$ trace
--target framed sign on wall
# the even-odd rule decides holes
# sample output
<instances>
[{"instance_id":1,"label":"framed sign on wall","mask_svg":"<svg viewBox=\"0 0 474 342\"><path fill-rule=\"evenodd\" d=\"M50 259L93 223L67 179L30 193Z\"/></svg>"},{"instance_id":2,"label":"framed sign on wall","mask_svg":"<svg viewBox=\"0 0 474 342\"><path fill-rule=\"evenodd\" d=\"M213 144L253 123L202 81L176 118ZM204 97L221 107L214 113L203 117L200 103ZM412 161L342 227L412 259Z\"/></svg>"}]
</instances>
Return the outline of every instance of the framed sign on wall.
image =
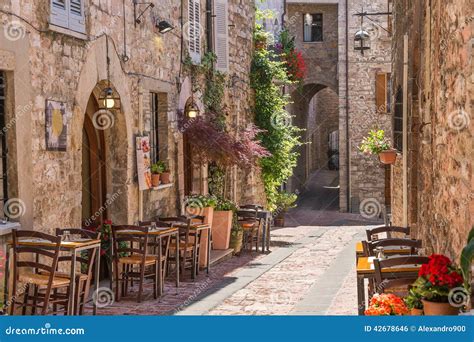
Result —
<instances>
[{"instance_id":1,"label":"framed sign on wall","mask_svg":"<svg viewBox=\"0 0 474 342\"><path fill-rule=\"evenodd\" d=\"M46 100L45 112L46 150L53 151L67 151L67 137L68 123L67 125L68 118L65 103L63 102L51 100Z\"/></svg>"}]
</instances>

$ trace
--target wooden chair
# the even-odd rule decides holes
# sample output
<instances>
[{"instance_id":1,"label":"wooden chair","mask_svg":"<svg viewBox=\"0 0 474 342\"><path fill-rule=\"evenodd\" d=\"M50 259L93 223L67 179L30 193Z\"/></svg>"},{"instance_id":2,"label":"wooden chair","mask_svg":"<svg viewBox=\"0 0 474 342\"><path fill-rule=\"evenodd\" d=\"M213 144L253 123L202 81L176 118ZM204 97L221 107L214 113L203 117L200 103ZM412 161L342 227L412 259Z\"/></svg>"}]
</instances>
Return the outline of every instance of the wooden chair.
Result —
<instances>
[{"instance_id":1,"label":"wooden chair","mask_svg":"<svg viewBox=\"0 0 474 342\"><path fill-rule=\"evenodd\" d=\"M74 314L82 315L83 313L84 307L89 297L90 286L92 278L96 255L96 248L88 250L76 257L76 262L80 263L79 272L76 272L75 281L76 282L75 286L74 303L75 303ZM96 240L100 239L100 233L78 228L56 228L56 236L62 237L70 235L75 235L81 238L86 239ZM58 266L66 262L71 262L71 256L60 256L58 260ZM64 278L70 279L70 274L66 272L56 272L56 276ZM54 298L61 296L55 288L54 293Z\"/></svg>"},{"instance_id":2,"label":"wooden chair","mask_svg":"<svg viewBox=\"0 0 474 342\"><path fill-rule=\"evenodd\" d=\"M403 268L403 266L414 265L420 265L430 262L428 257L412 255L408 255L406 256L394 257L382 260L374 259L375 279L375 288L377 292L391 292L403 296L407 294L409 287L418 277L418 270L399 272L391 272L389 271L391 267Z\"/></svg>"},{"instance_id":3,"label":"wooden chair","mask_svg":"<svg viewBox=\"0 0 474 342\"><path fill-rule=\"evenodd\" d=\"M166 273L168 261L168 257L170 245L171 237L169 236L160 239L159 237L150 235L151 239L149 239L148 245L151 249L154 256L159 256L161 252L161 274L160 272L161 293L164 289L164 281ZM173 224L169 223L160 221L140 221L139 224L140 227L149 227L151 230L153 227L162 228L171 228ZM160 247L160 240L161 242L161 250Z\"/></svg>"},{"instance_id":4,"label":"wooden chair","mask_svg":"<svg viewBox=\"0 0 474 342\"><path fill-rule=\"evenodd\" d=\"M257 253L259 250L260 240L261 220L258 216L258 210L252 210L250 211L246 210L240 210L236 213L239 225L242 227L244 233L243 236L243 245L245 249L252 250L254 243Z\"/></svg>"},{"instance_id":5,"label":"wooden chair","mask_svg":"<svg viewBox=\"0 0 474 342\"><path fill-rule=\"evenodd\" d=\"M113 246L113 256L115 272L114 271L116 286L115 292L116 294L116 301L120 301L120 287L122 296L127 296L128 292L128 284L137 278L139 287L137 297L137 302L141 302L144 282L144 278L153 278L154 289L153 294L155 300L158 296L159 277L159 264L157 256L153 255L148 255L149 227L143 227L128 225L112 226Z\"/></svg>"},{"instance_id":6,"label":"wooden chair","mask_svg":"<svg viewBox=\"0 0 474 342\"><path fill-rule=\"evenodd\" d=\"M175 222L183 224L185 228L180 228L179 241L172 240L170 246L168 256L168 261L176 263L175 256L175 249L179 248L180 266L180 270L183 274L186 268L191 269L191 275L193 280L198 273L201 238L202 233L201 231L197 232L193 230L191 226L194 220L200 220L202 223L205 219L201 216L195 216L191 218L183 216L178 216L176 217L162 217L158 219L162 222Z\"/></svg>"},{"instance_id":7,"label":"wooden chair","mask_svg":"<svg viewBox=\"0 0 474 342\"><path fill-rule=\"evenodd\" d=\"M378 240L371 242L363 242L364 248L364 252L368 254L368 256L375 256L375 251L377 247L392 247L410 248L410 255L417 255L418 249L422 247L422 240L409 239L395 238L388 239Z\"/></svg>"},{"instance_id":8,"label":"wooden chair","mask_svg":"<svg viewBox=\"0 0 474 342\"><path fill-rule=\"evenodd\" d=\"M410 227L385 226L379 226L381 227L376 227L372 229L367 229L366 231L367 237L367 241L371 241L380 240L375 237L375 236L379 234L385 233L387 234L387 238L392 238L392 233L401 233L405 234L405 238L408 238L410 235Z\"/></svg>"},{"instance_id":9,"label":"wooden chair","mask_svg":"<svg viewBox=\"0 0 474 342\"><path fill-rule=\"evenodd\" d=\"M264 207L260 205L256 204L246 204L244 205L240 205L239 208L242 209L246 209L253 210L258 212L259 211L263 211L264 209Z\"/></svg>"},{"instance_id":10,"label":"wooden chair","mask_svg":"<svg viewBox=\"0 0 474 342\"><path fill-rule=\"evenodd\" d=\"M58 263L60 251L61 237L47 234L35 231L23 230L22 231L12 230L13 244L13 283L12 290L10 294L10 314L13 315L15 311L15 305L18 304L22 309L22 314L25 315L27 307L31 307L31 313L35 314L37 308L41 310L42 315L49 313L58 313L48 309L50 305L61 305L66 313L69 301L68 299L70 280L56 275L56 271ZM48 249L38 244L38 246L32 245L26 246L19 243L20 240L30 239L28 240L40 239L53 245ZM52 289L64 289L66 293L65 297L60 299L52 299ZM19 283L24 284L24 295L23 302L18 301L22 290L18 288ZM24 254L28 254L32 255L34 261L26 260ZM35 290L33 295L29 294L30 286Z\"/></svg>"}]
</instances>

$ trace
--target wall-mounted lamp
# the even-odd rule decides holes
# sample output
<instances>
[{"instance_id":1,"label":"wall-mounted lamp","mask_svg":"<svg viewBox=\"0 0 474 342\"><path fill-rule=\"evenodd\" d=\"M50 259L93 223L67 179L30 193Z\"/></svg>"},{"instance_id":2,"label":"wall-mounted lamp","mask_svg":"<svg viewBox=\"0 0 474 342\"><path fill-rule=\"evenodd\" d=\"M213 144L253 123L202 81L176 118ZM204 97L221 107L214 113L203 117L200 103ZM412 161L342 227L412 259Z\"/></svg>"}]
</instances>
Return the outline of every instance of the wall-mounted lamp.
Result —
<instances>
[{"instance_id":1,"label":"wall-mounted lamp","mask_svg":"<svg viewBox=\"0 0 474 342\"><path fill-rule=\"evenodd\" d=\"M191 98L188 99L185 108L185 113L188 118L195 118L200 114L200 110L194 99L193 92L191 95Z\"/></svg>"},{"instance_id":2,"label":"wall-mounted lamp","mask_svg":"<svg viewBox=\"0 0 474 342\"><path fill-rule=\"evenodd\" d=\"M135 26L141 23L141 18L145 13L147 10L154 7L154 4L151 2L138 2L138 0L133 0L134 10L134 18ZM139 13L136 11L140 9L138 7L141 5L146 5L145 9Z\"/></svg>"},{"instance_id":3,"label":"wall-mounted lamp","mask_svg":"<svg viewBox=\"0 0 474 342\"><path fill-rule=\"evenodd\" d=\"M365 30L361 29L362 30L357 31L354 38L354 50L359 51L360 51L363 55L365 50L369 50L370 48L371 47L365 44L369 41L369 35Z\"/></svg>"},{"instance_id":4,"label":"wall-mounted lamp","mask_svg":"<svg viewBox=\"0 0 474 342\"><path fill-rule=\"evenodd\" d=\"M117 97L113 90L110 86L108 86L101 91L98 100L98 104L100 109L116 109L120 108L120 100L118 96Z\"/></svg>"},{"instance_id":5,"label":"wall-mounted lamp","mask_svg":"<svg viewBox=\"0 0 474 342\"><path fill-rule=\"evenodd\" d=\"M156 25L155 25L159 32L163 34L168 32L174 29L174 28L171 24L164 20L157 19L156 21Z\"/></svg>"}]
</instances>

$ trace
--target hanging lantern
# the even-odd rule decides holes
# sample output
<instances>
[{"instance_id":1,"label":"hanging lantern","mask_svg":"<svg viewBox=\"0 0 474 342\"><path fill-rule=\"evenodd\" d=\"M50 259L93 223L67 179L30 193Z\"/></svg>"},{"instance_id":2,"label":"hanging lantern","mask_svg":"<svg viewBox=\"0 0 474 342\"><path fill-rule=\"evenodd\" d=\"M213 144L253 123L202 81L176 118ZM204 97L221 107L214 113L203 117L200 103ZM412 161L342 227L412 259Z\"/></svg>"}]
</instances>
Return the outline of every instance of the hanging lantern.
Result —
<instances>
[{"instance_id":1,"label":"hanging lantern","mask_svg":"<svg viewBox=\"0 0 474 342\"><path fill-rule=\"evenodd\" d=\"M369 50L370 48L367 43L369 42L369 35L365 30L361 29L362 30L357 31L354 38L354 50L359 51L361 51L361 55L362 53L363 55L365 50Z\"/></svg>"},{"instance_id":2,"label":"hanging lantern","mask_svg":"<svg viewBox=\"0 0 474 342\"><path fill-rule=\"evenodd\" d=\"M190 118L195 118L200 114L200 110L196 103L195 103L193 95L191 97L186 105L185 112L187 117Z\"/></svg>"},{"instance_id":3,"label":"hanging lantern","mask_svg":"<svg viewBox=\"0 0 474 342\"><path fill-rule=\"evenodd\" d=\"M115 109L119 108L120 104L119 102L119 98L115 96L113 89L111 87L107 87L101 91L98 101L100 109Z\"/></svg>"}]
</instances>

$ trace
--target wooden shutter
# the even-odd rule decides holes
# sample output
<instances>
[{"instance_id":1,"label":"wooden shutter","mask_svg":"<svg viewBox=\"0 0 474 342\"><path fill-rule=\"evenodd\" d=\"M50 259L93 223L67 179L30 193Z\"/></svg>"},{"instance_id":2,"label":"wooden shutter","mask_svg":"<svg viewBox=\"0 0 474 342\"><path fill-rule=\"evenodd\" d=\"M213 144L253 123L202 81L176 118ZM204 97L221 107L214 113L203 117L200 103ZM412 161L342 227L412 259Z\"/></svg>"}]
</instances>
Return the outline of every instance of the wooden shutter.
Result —
<instances>
[{"instance_id":1,"label":"wooden shutter","mask_svg":"<svg viewBox=\"0 0 474 342\"><path fill-rule=\"evenodd\" d=\"M84 4L84 0L68 0L70 1L69 12L69 29L70 29L77 32L85 33L85 25Z\"/></svg>"},{"instance_id":2,"label":"wooden shutter","mask_svg":"<svg viewBox=\"0 0 474 342\"><path fill-rule=\"evenodd\" d=\"M228 69L229 59L228 32L228 7L227 0L214 0L214 13L215 17L214 26L214 45L215 53L217 57L216 65L216 69L225 73Z\"/></svg>"},{"instance_id":3,"label":"wooden shutter","mask_svg":"<svg viewBox=\"0 0 474 342\"><path fill-rule=\"evenodd\" d=\"M201 32L200 17L200 0L188 0L189 22L188 28L189 46L189 53L192 61L197 64L201 62L201 45L200 36Z\"/></svg>"},{"instance_id":4,"label":"wooden shutter","mask_svg":"<svg viewBox=\"0 0 474 342\"><path fill-rule=\"evenodd\" d=\"M382 113L386 113L388 108L387 96L388 82L388 74L386 73L377 73L376 76L376 82L375 86L376 90L375 92L376 100L376 108L377 112Z\"/></svg>"},{"instance_id":5,"label":"wooden shutter","mask_svg":"<svg viewBox=\"0 0 474 342\"><path fill-rule=\"evenodd\" d=\"M69 21L68 20L68 0L51 0L50 5L51 3L50 20L51 24L53 24L61 27L68 28Z\"/></svg>"}]
</instances>

